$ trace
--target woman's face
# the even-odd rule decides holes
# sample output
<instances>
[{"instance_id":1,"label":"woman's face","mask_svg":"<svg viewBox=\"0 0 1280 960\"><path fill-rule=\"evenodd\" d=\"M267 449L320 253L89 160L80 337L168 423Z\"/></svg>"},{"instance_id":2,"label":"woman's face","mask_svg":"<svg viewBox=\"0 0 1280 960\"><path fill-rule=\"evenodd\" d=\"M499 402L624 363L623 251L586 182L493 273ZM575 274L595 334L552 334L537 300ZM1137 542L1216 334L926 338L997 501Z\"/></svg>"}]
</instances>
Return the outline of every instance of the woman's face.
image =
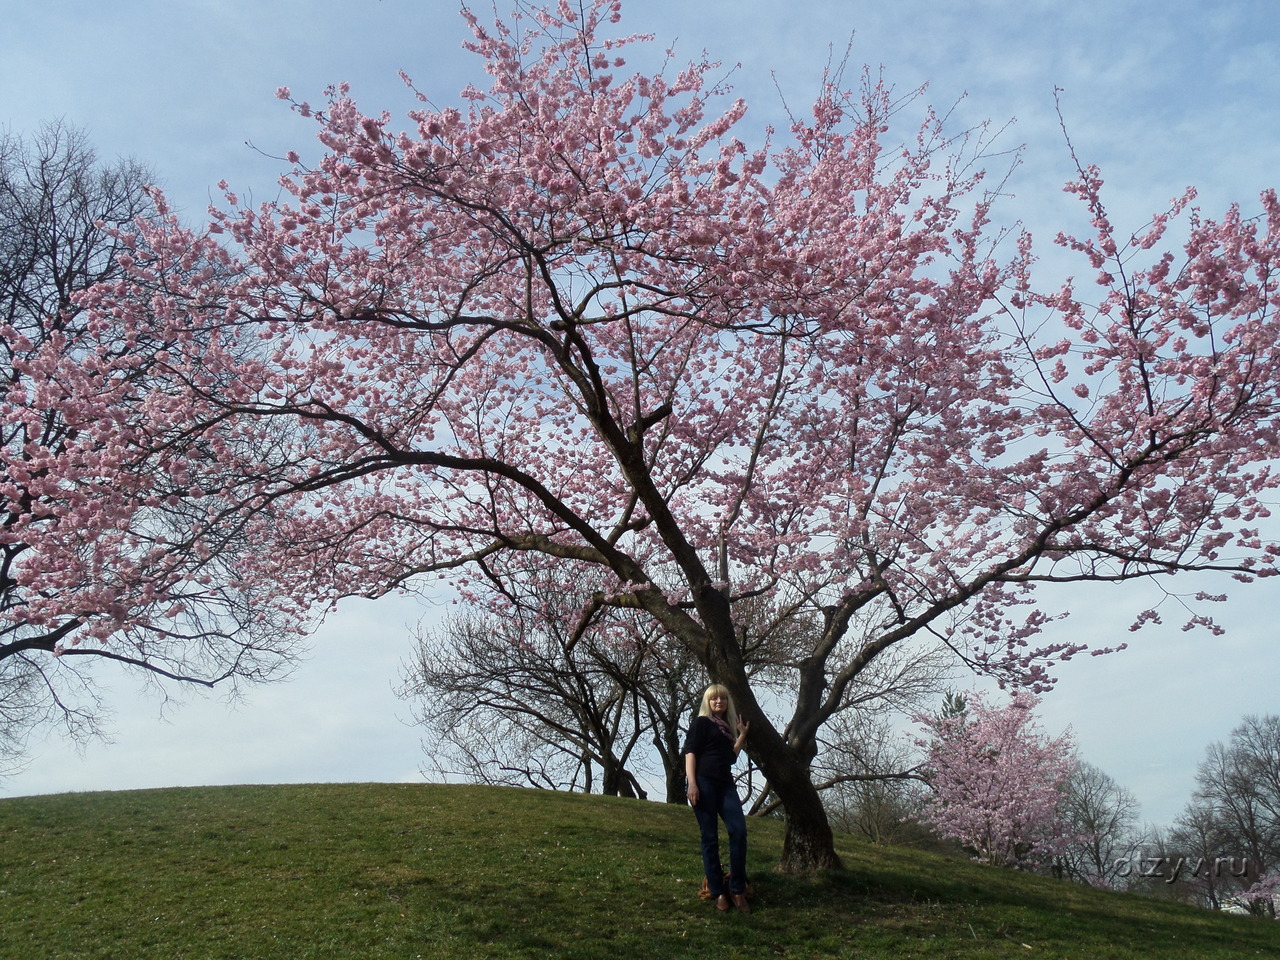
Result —
<instances>
[{"instance_id":1,"label":"woman's face","mask_svg":"<svg viewBox=\"0 0 1280 960\"><path fill-rule=\"evenodd\" d=\"M729 702L728 698L725 694L716 692L712 694L708 699L708 705L714 715L718 716L722 716L727 713Z\"/></svg>"}]
</instances>

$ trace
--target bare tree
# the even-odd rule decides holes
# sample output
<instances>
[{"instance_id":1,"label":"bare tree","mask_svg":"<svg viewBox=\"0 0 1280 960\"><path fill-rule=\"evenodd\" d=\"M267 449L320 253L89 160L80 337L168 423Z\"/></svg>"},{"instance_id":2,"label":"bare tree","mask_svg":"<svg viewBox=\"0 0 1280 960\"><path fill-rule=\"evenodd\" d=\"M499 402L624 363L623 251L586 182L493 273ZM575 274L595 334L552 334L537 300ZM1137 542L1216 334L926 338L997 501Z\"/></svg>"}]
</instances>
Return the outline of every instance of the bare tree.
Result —
<instances>
[{"instance_id":1,"label":"bare tree","mask_svg":"<svg viewBox=\"0 0 1280 960\"><path fill-rule=\"evenodd\" d=\"M472 613L448 619L440 630L419 634L416 657L408 672L403 694L416 701L419 718L428 732L427 749L440 773L460 774L472 780L629 796L646 795L633 768L649 725L634 694L648 653L643 645L613 646L589 631L580 635L562 621L534 616L518 610L508 618Z\"/></svg>"},{"instance_id":2,"label":"bare tree","mask_svg":"<svg viewBox=\"0 0 1280 960\"><path fill-rule=\"evenodd\" d=\"M1158 847L1156 857L1152 858L1150 880L1161 880L1159 885L1167 888L1169 896L1210 909L1220 909L1244 888L1231 876L1215 866L1230 842L1222 830L1222 824L1211 802L1196 794L1188 803ZM1180 868L1174 875L1169 864L1177 864ZM1157 885L1152 884L1150 889L1160 892Z\"/></svg>"},{"instance_id":3,"label":"bare tree","mask_svg":"<svg viewBox=\"0 0 1280 960\"><path fill-rule=\"evenodd\" d=\"M919 770L920 758L909 738L895 728L892 717L882 710L841 714L831 726L832 742L816 769L824 781L823 800L833 825L838 830L859 835L873 842L900 845L916 845L931 837L931 832L917 822L914 816L922 783Z\"/></svg>"},{"instance_id":4,"label":"bare tree","mask_svg":"<svg viewBox=\"0 0 1280 960\"><path fill-rule=\"evenodd\" d=\"M416 702L416 713L427 734L424 744L435 772L485 782L636 796L646 795L642 784L661 775L666 803L686 804L684 733L708 680L704 668L686 648L640 612L601 603L599 585L589 580L569 580L558 565L535 562L503 583L495 582L488 598L474 597L468 613L448 620L441 629L419 633L415 658L407 670L402 695ZM762 607L742 619L742 644L756 671L782 664L794 626L769 618Z\"/></svg>"},{"instance_id":5,"label":"bare tree","mask_svg":"<svg viewBox=\"0 0 1280 960\"><path fill-rule=\"evenodd\" d=\"M1073 840L1058 862L1064 876L1095 886L1114 887L1130 874L1129 864L1136 851L1140 851L1143 841L1139 826L1139 805L1134 795L1093 764L1081 762L1068 781L1064 810Z\"/></svg>"},{"instance_id":6,"label":"bare tree","mask_svg":"<svg viewBox=\"0 0 1280 960\"><path fill-rule=\"evenodd\" d=\"M1275 902L1269 894L1254 897L1251 893L1274 889L1276 873L1280 871L1280 717L1248 715L1232 732L1228 742L1211 744L1197 772L1197 787L1173 834L1175 842L1191 850L1200 869L1206 904L1217 907L1229 896L1242 897L1254 914L1275 917Z\"/></svg>"},{"instance_id":7,"label":"bare tree","mask_svg":"<svg viewBox=\"0 0 1280 960\"><path fill-rule=\"evenodd\" d=\"M682 751L685 731L705 685L705 671L688 650L651 622L639 617L627 616L626 620L637 647L644 654L635 664L635 670L628 672L618 669L615 658L606 654L598 658L599 664L620 684L624 685L635 702L661 768L666 802L681 805L687 804L684 759Z\"/></svg>"},{"instance_id":8,"label":"bare tree","mask_svg":"<svg viewBox=\"0 0 1280 960\"><path fill-rule=\"evenodd\" d=\"M682 749L685 731L708 677L688 650L637 612L597 603L590 583L568 583L554 566L533 564L521 578L510 577L488 603L421 635L401 694L415 702L434 772L484 782L631 795L644 793L640 781L657 757L668 803L686 803ZM912 713L936 696L949 672L937 651L887 656L853 686L814 767L822 788L837 805L856 795L881 794L881 837L899 834L887 821L909 811L909 785L916 777L906 738L890 724ZM763 690L775 689L780 702L817 625L792 611L750 598L740 604L739 643L750 674ZM778 802L752 767L742 775L756 813L772 812Z\"/></svg>"}]
</instances>

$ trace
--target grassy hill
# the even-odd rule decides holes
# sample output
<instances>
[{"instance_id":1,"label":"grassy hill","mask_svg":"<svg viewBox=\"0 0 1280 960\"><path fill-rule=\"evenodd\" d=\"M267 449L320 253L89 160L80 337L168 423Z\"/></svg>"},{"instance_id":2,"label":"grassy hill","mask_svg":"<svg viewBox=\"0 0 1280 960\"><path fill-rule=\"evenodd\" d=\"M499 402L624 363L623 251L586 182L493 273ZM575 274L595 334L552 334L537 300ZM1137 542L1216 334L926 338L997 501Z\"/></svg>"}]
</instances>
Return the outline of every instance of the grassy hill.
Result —
<instances>
[{"instance_id":1,"label":"grassy hill","mask_svg":"<svg viewBox=\"0 0 1280 960\"><path fill-rule=\"evenodd\" d=\"M457 957L682 958L784 957L1111 958L1280 956L1280 925L1105 892L908 850L843 841L847 872L813 880L772 873L781 844L780 823L751 822L755 913L721 915L695 895L701 878L696 829L690 810L634 801L485 787L381 784L213 788L68 795L0 800L0 958L119 958L155 960Z\"/></svg>"}]
</instances>

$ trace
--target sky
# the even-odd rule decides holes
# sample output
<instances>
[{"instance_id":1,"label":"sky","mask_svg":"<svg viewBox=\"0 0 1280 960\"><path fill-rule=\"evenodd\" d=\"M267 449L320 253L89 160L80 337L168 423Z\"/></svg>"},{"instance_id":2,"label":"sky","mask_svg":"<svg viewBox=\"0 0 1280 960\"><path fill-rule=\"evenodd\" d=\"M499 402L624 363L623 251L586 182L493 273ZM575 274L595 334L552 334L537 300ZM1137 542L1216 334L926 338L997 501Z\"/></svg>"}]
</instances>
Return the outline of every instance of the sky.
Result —
<instances>
[{"instance_id":1,"label":"sky","mask_svg":"<svg viewBox=\"0 0 1280 960\"><path fill-rule=\"evenodd\" d=\"M786 123L787 109L803 110L829 62L868 64L904 94L928 83L923 99L965 126L988 120L1004 130L1000 143L1025 149L994 218L1030 228L1052 270L1051 237L1065 222L1080 230L1079 210L1060 188L1073 172L1071 153L1102 168L1112 218L1136 230L1191 184L1206 215L1219 216L1232 201L1256 212L1259 191L1280 184L1280 10L1273 0L1079 0L1069 3L1034 0L734 0L624 0L624 31L652 33L682 61L706 56L721 63L751 108L738 136ZM312 126L274 97L278 86L317 103L328 84L347 80L363 109L401 115L413 105L398 74L403 69L436 104L452 103L465 84L484 82L475 57L460 50L466 33L453 0L47 0L13 5L0 26L0 126L17 134L59 117L86 130L103 158L131 156L152 166L175 208L196 223L225 178L244 198L273 199L288 150L315 154ZM76 747L54 737L34 740L25 769L0 782L0 796L201 784L420 780L425 762L409 706L395 695L416 623L432 623L446 606L441 595L348 603L326 620L289 682L252 689L236 702L177 690L170 701L126 678L103 681L113 740ZM1248 713L1280 712L1275 620L1280 585L1197 582L1179 585L1229 590L1224 637L1181 632L1178 615L1129 637L1125 627L1148 600L1133 586L1105 587L1057 599L1073 612L1052 634L1100 645L1131 641L1123 653L1067 663L1040 708L1046 730L1073 732L1081 755L1135 793L1149 822L1171 823L1193 790L1196 763Z\"/></svg>"}]
</instances>

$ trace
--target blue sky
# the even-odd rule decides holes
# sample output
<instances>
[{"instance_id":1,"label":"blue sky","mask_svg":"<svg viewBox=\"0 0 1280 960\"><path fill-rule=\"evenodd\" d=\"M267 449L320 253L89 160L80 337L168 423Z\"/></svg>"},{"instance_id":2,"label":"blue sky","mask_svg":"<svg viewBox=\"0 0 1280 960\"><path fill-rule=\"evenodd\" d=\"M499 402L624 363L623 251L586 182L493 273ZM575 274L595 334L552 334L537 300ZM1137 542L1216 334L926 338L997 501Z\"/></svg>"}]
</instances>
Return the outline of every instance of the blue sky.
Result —
<instances>
[{"instance_id":1,"label":"blue sky","mask_svg":"<svg viewBox=\"0 0 1280 960\"><path fill-rule=\"evenodd\" d=\"M732 67L735 88L752 106L740 134L784 121L782 99L803 110L826 62L852 42L852 62L876 65L902 92L929 82L926 100L943 109L954 105L961 123L1016 120L1004 142L1027 147L996 220L1025 222L1048 254L1048 238L1062 225L1081 226L1080 212L1059 189L1073 171L1055 108L1055 87L1076 153L1102 167L1113 217L1135 230L1189 183L1200 188L1199 206L1214 217L1232 200L1254 210L1259 191L1280 181L1280 7L1269 0L1204 2L1125 0L898 0L795 0L791 2L626 0L623 27L675 45L678 61L706 53ZM274 198L286 150L310 151L313 130L273 96L279 85L316 102L326 84L346 80L365 109L401 113L411 102L396 73L403 68L436 103L451 102L464 83L482 80L474 57L459 50L464 33L454 0L118 0L112 3L47 0L7 11L0 39L0 124L17 133L59 117L86 129L103 157L130 155L153 166L176 207L196 220L224 177L245 197ZM417 779L422 757L404 705L392 694L413 623L439 615L439 601L405 598L346 606L323 627L290 683L254 690L233 706L215 696L164 706L155 691L113 681L106 696L116 710L113 744L91 744L81 753L55 739L35 743L26 770L0 783L0 795L206 783ZM1180 618L1128 638L1123 629L1143 603L1133 587L1098 589L1070 599L1073 616L1056 629L1101 645L1129 638L1132 650L1068 665L1042 707L1047 728L1073 728L1082 753L1138 795L1148 819L1168 823L1190 793L1196 763L1210 741L1224 739L1242 714L1278 711L1274 618L1280 586L1208 585L1231 591L1225 639L1179 632Z\"/></svg>"}]
</instances>

